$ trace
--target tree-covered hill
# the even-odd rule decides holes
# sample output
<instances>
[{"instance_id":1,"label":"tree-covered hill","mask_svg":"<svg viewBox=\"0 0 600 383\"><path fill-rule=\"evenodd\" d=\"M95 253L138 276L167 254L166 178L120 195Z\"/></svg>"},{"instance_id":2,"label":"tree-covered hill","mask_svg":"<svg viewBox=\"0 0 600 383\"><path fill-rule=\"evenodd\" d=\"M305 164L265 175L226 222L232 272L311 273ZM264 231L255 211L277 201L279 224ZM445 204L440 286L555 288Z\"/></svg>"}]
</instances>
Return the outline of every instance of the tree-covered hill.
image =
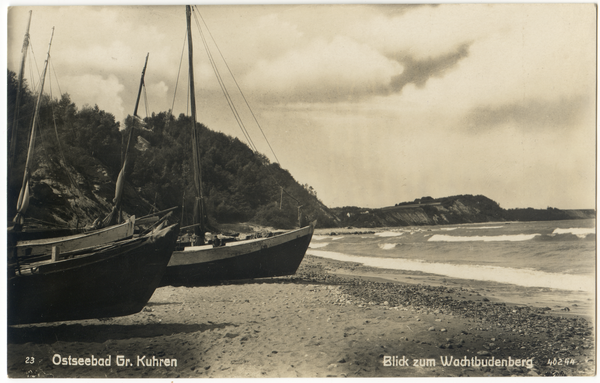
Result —
<instances>
[{"instance_id":1,"label":"tree-covered hill","mask_svg":"<svg viewBox=\"0 0 600 383\"><path fill-rule=\"evenodd\" d=\"M192 223L192 208L195 200L191 167L191 118L182 114L176 117L167 112L155 114L135 123L133 117L127 117L124 130L113 116L95 106L77 107L65 93L59 100L45 96L41 106L32 173L32 196L26 217L48 223L83 226L107 215L110 209L129 130L134 124L133 141L135 147L130 152L122 209L129 215L143 216L155 210L161 210L177 206L174 213L184 226ZM288 171L269 161L264 155L254 152L238 139L212 130L198 123L204 197L209 224L215 228L224 223L249 222L282 229L292 228L298 225L300 212L303 223L317 218L320 226L335 226L335 218L317 198L311 186L299 184ZM14 218L17 200L22 181L35 99L36 98L25 82L19 104L15 161L9 170L8 195L8 220ZM10 138L15 105L17 82L15 73L8 71L8 124Z\"/></svg>"}]
</instances>

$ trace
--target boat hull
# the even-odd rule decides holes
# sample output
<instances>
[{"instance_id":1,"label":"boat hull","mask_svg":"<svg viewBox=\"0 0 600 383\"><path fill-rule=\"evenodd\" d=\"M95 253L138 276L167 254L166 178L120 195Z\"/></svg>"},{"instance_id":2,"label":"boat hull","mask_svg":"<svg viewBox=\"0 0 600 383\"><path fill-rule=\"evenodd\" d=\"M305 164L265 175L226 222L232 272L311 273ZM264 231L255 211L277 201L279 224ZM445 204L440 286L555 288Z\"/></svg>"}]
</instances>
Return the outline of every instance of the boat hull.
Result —
<instances>
[{"instance_id":1,"label":"boat hull","mask_svg":"<svg viewBox=\"0 0 600 383\"><path fill-rule=\"evenodd\" d=\"M314 224L301 229L285 233L274 237L228 243L222 247L203 246L188 248L183 251L175 251L170 260L161 285L191 285L224 280L249 279L291 275L295 274L306 252L314 231Z\"/></svg>"},{"instance_id":2,"label":"boat hull","mask_svg":"<svg viewBox=\"0 0 600 383\"><path fill-rule=\"evenodd\" d=\"M15 246L17 256L20 257L38 256L51 253L53 247L57 247L62 252L66 252L82 248L90 247L133 237L135 226L135 217L131 217L124 223L97 230L90 232L61 237L38 239L34 240L18 241Z\"/></svg>"},{"instance_id":3,"label":"boat hull","mask_svg":"<svg viewBox=\"0 0 600 383\"><path fill-rule=\"evenodd\" d=\"M101 318L129 315L141 311L148 301L161 280L174 248L179 230L176 224L144 236L98 247L93 250L54 262L47 261L27 266L20 265L20 275L14 265L9 267L8 286L8 324L20 324Z\"/></svg>"}]
</instances>

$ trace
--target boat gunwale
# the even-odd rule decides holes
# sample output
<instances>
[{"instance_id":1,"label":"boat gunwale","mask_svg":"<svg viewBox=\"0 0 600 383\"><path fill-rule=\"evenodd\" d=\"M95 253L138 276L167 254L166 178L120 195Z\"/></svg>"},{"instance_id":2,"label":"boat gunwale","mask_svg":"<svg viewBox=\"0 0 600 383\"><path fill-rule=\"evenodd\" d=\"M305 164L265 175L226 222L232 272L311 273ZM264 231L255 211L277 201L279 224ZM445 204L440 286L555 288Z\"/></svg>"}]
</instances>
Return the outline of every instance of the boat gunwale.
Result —
<instances>
[{"instance_id":1,"label":"boat gunwale","mask_svg":"<svg viewBox=\"0 0 600 383\"><path fill-rule=\"evenodd\" d=\"M100 229L82 233L67 236L48 238L36 239L32 240L18 241L15 247L20 248L34 246L46 246L56 244L63 242L71 241L80 239L96 235L101 234L122 228L129 225L133 228L135 225L135 218L136 217L132 216L124 223Z\"/></svg>"},{"instance_id":2,"label":"boat gunwale","mask_svg":"<svg viewBox=\"0 0 600 383\"><path fill-rule=\"evenodd\" d=\"M99 245L85 249L79 249L72 252L76 254L64 253L65 258L54 261L48 259L32 263L24 263L14 269L25 269L20 271L24 275L44 274L56 272L61 272L70 269L105 261L110 258L122 255L123 252L131 252L149 243L148 242L154 243L166 237L170 231L175 229L178 224L174 224L167 227L140 237L133 238L104 245ZM99 257L98 259L89 259L94 256ZM21 276L17 274L9 278Z\"/></svg>"},{"instance_id":3,"label":"boat gunwale","mask_svg":"<svg viewBox=\"0 0 600 383\"><path fill-rule=\"evenodd\" d=\"M293 236L303 231L309 232L312 230L314 233L314 227L312 224L307 226L297 229L279 234L270 237L247 239L249 240L241 240L237 241L227 242L224 245L215 247L211 245L191 246L185 247L183 250L174 252L174 253L178 253L198 251L213 249L233 248L244 245L254 243L266 241L274 241L284 238L282 237Z\"/></svg>"}]
</instances>

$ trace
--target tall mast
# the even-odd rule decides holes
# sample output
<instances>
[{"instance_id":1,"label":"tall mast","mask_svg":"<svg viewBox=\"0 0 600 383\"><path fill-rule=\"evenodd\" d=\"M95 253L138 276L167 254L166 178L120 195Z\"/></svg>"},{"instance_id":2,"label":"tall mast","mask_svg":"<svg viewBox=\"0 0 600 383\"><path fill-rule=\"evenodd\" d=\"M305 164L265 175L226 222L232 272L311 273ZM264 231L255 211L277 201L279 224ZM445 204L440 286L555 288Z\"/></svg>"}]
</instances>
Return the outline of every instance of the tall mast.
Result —
<instances>
[{"instance_id":1,"label":"tall mast","mask_svg":"<svg viewBox=\"0 0 600 383\"><path fill-rule=\"evenodd\" d=\"M116 216L116 223L121 223L121 214L120 210L121 206L122 192L124 187L125 177L128 155L135 125L137 118L138 118L137 113L142 90L144 83L145 74L149 55L149 52L146 57L144 66L142 71L138 93L135 105L132 124L130 128L126 149L122 159L122 168L120 172L116 183L115 194L113 201L114 205L112 210L106 218L102 221L103 226L108 226L115 223L115 214Z\"/></svg>"},{"instance_id":2,"label":"tall mast","mask_svg":"<svg viewBox=\"0 0 600 383\"><path fill-rule=\"evenodd\" d=\"M54 32L54 27L53 27L48 49L47 56L44 64L44 68L42 73L40 89L37 100L34 114L32 124L28 150L22 186L17 204L17 214L14 219L15 224L21 224L22 213L23 215L28 207L29 199L29 184L31 160L32 160L35 141L35 130L39 113L45 80L46 73L50 56L50 49Z\"/></svg>"},{"instance_id":3,"label":"tall mast","mask_svg":"<svg viewBox=\"0 0 600 383\"><path fill-rule=\"evenodd\" d=\"M131 139L132 139L132 135L136 120L138 118L137 113L140 99L142 90L144 83L145 73L147 65L149 54L149 52L146 57L145 63L142 71L139 88L137 97L134 110L132 126L129 133L128 138L126 149L124 154L124 158L122 158L122 165L125 160L129 151Z\"/></svg>"},{"instance_id":4,"label":"tall mast","mask_svg":"<svg viewBox=\"0 0 600 383\"><path fill-rule=\"evenodd\" d=\"M193 158L193 166L195 190L195 199L193 215L194 217L194 223L200 223L194 229L195 234L198 238L199 245L204 245L204 234L205 230L204 221L204 205L202 188L200 156L199 154L198 133L196 125L196 111L195 94L194 81L193 58L193 47L191 27L191 6L186 5L186 16L188 37L189 71L190 96L192 119L192 136Z\"/></svg>"},{"instance_id":5,"label":"tall mast","mask_svg":"<svg viewBox=\"0 0 600 383\"><path fill-rule=\"evenodd\" d=\"M16 143L17 137L18 116L21 93L21 89L23 80L23 76L27 53L28 51L29 41L30 35L29 37L30 24L32 15L32 11L29 11L29 18L26 31L24 38L22 49L22 57L19 74L18 75L18 82L16 98L13 121L10 137L9 160L8 169L11 169L15 162Z\"/></svg>"}]
</instances>

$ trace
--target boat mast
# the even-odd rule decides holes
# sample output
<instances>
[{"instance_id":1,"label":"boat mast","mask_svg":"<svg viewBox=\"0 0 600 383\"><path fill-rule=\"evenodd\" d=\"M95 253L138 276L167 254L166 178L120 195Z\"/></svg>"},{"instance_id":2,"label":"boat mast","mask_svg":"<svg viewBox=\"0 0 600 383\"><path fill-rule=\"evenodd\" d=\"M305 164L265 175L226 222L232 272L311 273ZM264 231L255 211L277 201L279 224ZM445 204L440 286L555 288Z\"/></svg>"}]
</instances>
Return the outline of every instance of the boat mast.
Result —
<instances>
[{"instance_id":1,"label":"boat mast","mask_svg":"<svg viewBox=\"0 0 600 383\"><path fill-rule=\"evenodd\" d=\"M50 49L54 32L54 28L53 26L50 40L46 59L44 65L44 67L41 78L40 90L38 96L35 108L32 124L28 150L24 173L23 181L17 204L17 214L13 220L15 224L19 225L22 224L22 216L25 212L29 203L29 184L31 160L33 156L33 152L35 141L35 131L41 103L46 73L50 56Z\"/></svg>"},{"instance_id":2,"label":"boat mast","mask_svg":"<svg viewBox=\"0 0 600 383\"><path fill-rule=\"evenodd\" d=\"M145 73L149 56L149 52L146 57L144 66L141 75L140 83L131 126L129 132L126 149L122 159L122 168L117 179L115 191L115 196L113 200L114 205L111 212L103 221L103 226L108 226L114 224L116 214L116 223L121 223L121 202L125 179L125 175L127 163L128 155L135 125L137 118L138 118L137 113L142 90L144 83Z\"/></svg>"},{"instance_id":3,"label":"boat mast","mask_svg":"<svg viewBox=\"0 0 600 383\"><path fill-rule=\"evenodd\" d=\"M149 53L147 54L141 76L139 88L134 110L132 126L129 133L126 149L124 156L125 159L122 159L122 164L127 157L128 151L129 153L130 144L132 137L133 127L135 126L135 122L138 117L137 114L141 94L144 84L145 73L148 61Z\"/></svg>"},{"instance_id":4,"label":"boat mast","mask_svg":"<svg viewBox=\"0 0 600 383\"><path fill-rule=\"evenodd\" d=\"M204 234L205 230L204 223L204 206L201 176L201 169L198 140L198 131L196 125L196 114L195 93L194 82L193 59L193 46L191 28L191 6L186 5L186 15L188 38L189 68L189 76L190 96L192 119L192 135L193 157L193 166L195 190L196 193L193 213L194 219L194 223L200 223L194 228L194 232L197 237L197 241L200 245L204 245Z\"/></svg>"},{"instance_id":5,"label":"boat mast","mask_svg":"<svg viewBox=\"0 0 600 383\"><path fill-rule=\"evenodd\" d=\"M18 82L14 115L12 127L10 134L9 162L8 166L9 172L13 166L15 162L16 143L17 137L18 116L21 93L21 88L22 86L24 69L28 50L30 35L29 36L30 24L32 15L32 11L30 9L29 14L29 18L26 31L24 38L22 49L22 57L19 74L18 75Z\"/></svg>"}]
</instances>

